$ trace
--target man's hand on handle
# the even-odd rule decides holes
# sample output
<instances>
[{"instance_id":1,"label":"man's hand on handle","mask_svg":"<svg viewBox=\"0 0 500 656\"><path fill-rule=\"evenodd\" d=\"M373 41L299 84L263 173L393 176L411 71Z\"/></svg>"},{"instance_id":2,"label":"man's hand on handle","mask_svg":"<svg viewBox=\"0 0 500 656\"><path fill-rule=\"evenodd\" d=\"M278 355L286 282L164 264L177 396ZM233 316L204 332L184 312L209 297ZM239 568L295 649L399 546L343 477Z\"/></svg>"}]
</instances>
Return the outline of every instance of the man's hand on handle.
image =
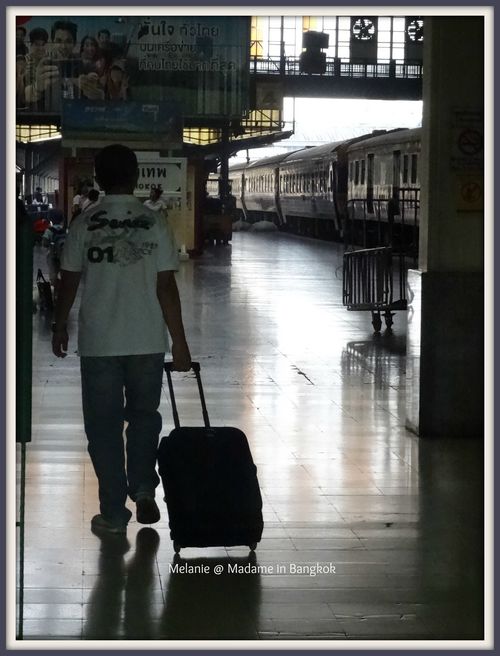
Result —
<instances>
[{"instance_id":1,"label":"man's hand on handle","mask_svg":"<svg viewBox=\"0 0 500 656\"><path fill-rule=\"evenodd\" d=\"M189 371L191 368L191 357L188 345L185 341L181 342L174 342L172 345L172 369L175 371Z\"/></svg>"}]
</instances>

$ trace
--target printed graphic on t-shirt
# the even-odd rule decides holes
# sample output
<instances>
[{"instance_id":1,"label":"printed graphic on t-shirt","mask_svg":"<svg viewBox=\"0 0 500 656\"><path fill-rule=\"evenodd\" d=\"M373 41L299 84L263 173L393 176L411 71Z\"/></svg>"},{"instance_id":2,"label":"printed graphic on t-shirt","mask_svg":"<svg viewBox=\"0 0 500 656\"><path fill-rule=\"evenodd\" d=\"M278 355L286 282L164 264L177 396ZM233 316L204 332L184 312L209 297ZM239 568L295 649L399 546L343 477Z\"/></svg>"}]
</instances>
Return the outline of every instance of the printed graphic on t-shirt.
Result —
<instances>
[{"instance_id":1,"label":"printed graphic on t-shirt","mask_svg":"<svg viewBox=\"0 0 500 656\"><path fill-rule=\"evenodd\" d=\"M121 220L112 218L113 219L107 219L107 210L100 210L91 216L89 220L90 221L87 231L93 231L109 227L113 230L118 229L124 229L125 231L133 229L143 229L148 230L153 227L153 223L149 217L145 215L136 216L135 218L126 218Z\"/></svg>"},{"instance_id":2,"label":"printed graphic on t-shirt","mask_svg":"<svg viewBox=\"0 0 500 656\"><path fill-rule=\"evenodd\" d=\"M158 243L153 241L140 241L144 238L142 230L148 230L155 225L148 216L142 215L131 218L118 219L114 218L108 219L106 210L101 210L90 216L87 232L94 233L98 230L102 232L92 236L91 244L87 250L87 260L93 264L105 262L126 266L136 263L144 257L151 255L154 249L158 248Z\"/></svg>"}]
</instances>

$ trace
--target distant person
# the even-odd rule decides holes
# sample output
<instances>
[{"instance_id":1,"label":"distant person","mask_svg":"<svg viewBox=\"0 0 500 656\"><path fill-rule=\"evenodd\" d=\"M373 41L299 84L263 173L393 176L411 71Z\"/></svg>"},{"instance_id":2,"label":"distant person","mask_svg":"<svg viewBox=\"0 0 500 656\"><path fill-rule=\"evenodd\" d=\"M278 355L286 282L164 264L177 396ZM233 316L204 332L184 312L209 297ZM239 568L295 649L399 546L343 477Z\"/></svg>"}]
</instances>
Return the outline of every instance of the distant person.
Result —
<instances>
[{"instance_id":1,"label":"distant person","mask_svg":"<svg viewBox=\"0 0 500 656\"><path fill-rule=\"evenodd\" d=\"M113 58L119 57L123 56L124 52L122 47L121 47L111 39L111 32L107 29L101 29L97 35L97 39L100 50L106 52Z\"/></svg>"},{"instance_id":2,"label":"distant person","mask_svg":"<svg viewBox=\"0 0 500 656\"><path fill-rule=\"evenodd\" d=\"M87 202L83 204L82 211L88 211L94 208L100 204L100 195L97 189L91 188L87 195Z\"/></svg>"},{"instance_id":3,"label":"distant person","mask_svg":"<svg viewBox=\"0 0 500 656\"><path fill-rule=\"evenodd\" d=\"M82 40L80 46L80 57L82 64L81 73L85 74L87 73L96 72L96 60L97 62L99 48L97 40L93 37L87 35Z\"/></svg>"},{"instance_id":4,"label":"distant person","mask_svg":"<svg viewBox=\"0 0 500 656\"><path fill-rule=\"evenodd\" d=\"M44 194L42 188L38 186L35 190L35 193L33 197L33 203L39 205L46 204L47 202L46 196Z\"/></svg>"},{"instance_id":5,"label":"distant person","mask_svg":"<svg viewBox=\"0 0 500 656\"><path fill-rule=\"evenodd\" d=\"M109 30L105 29L102 29L98 31L97 37L98 45L101 50L109 50L111 47L111 35Z\"/></svg>"},{"instance_id":6,"label":"distant person","mask_svg":"<svg viewBox=\"0 0 500 656\"><path fill-rule=\"evenodd\" d=\"M99 483L100 513L92 518L91 527L98 534L124 534L132 514L125 504L128 496L136 503L136 518L139 523L152 524L161 518L154 496L159 480L156 470L157 446L162 423L158 408L161 397L164 355L169 350L167 328L172 340L173 369L187 372L191 366L191 357L185 336L179 296L174 273L178 266L178 255L171 229L133 195L139 174L137 159L133 151L122 145L110 145L98 152L95 158L95 178L105 193L98 212L84 211L71 224L63 251L61 283L53 327L52 351L58 357L66 357L68 346L67 320L81 280L84 284L79 313L78 350L81 360L83 411L89 452ZM126 431L126 459L123 438L124 420L128 423Z\"/></svg>"},{"instance_id":7,"label":"distant person","mask_svg":"<svg viewBox=\"0 0 500 656\"><path fill-rule=\"evenodd\" d=\"M113 61L110 51L99 49L97 55L95 63L96 72L98 76L99 81L103 89L106 83L108 73Z\"/></svg>"},{"instance_id":8,"label":"distant person","mask_svg":"<svg viewBox=\"0 0 500 656\"><path fill-rule=\"evenodd\" d=\"M77 193L73 198L72 203L71 218L72 222L82 211L84 206L88 201L88 194L91 187L92 183L88 181L85 181L79 185Z\"/></svg>"},{"instance_id":9,"label":"distant person","mask_svg":"<svg viewBox=\"0 0 500 656\"><path fill-rule=\"evenodd\" d=\"M47 54L47 45L49 38L47 31L43 28L35 28L29 32L29 41L30 45L28 57L28 60L37 63Z\"/></svg>"},{"instance_id":10,"label":"distant person","mask_svg":"<svg viewBox=\"0 0 500 656\"><path fill-rule=\"evenodd\" d=\"M66 236L65 219L64 214L58 208L50 211L50 224L45 231L42 237L42 245L47 248L47 262L49 274L49 280L54 289L54 297L57 297L60 281L61 258Z\"/></svg>"},{"instance_id":11,"label":"distant person","mask_svg":"<svg viewBox=\"0 0 500 656\"><path fill-rule=\"evenodd\" d=\"M167 206L166 202L161 198L163 191L160 187L156 187L151 189L149 198L144 202L144 206L152 210L157 212L166 210Z\"/></svg>"},{"instance_id":12,"label":"distant person","mask_svg":"<svg viewBox=\"0 0 500 656\"><path fill-rule=\"evenodd\" d=\"M16 55L16 109L26 109L26 97L25 93L27 70L27 63L25 55Z\"/></svg>"},{"instance_id":13,"label":"distant person","mask_svg":"<svg viewBox=\"0 0 500 656\"><path fill-rule=\"evenodd\" d=\"M105 100L128 100L129 84L129 78L125 71L124 65L120 62L114 62L107 71L105 87Z\"/></svg>"},{"instance_id":14,"label":"distant person","mask_svg":"<svg viewBox=\"0 0 500 656\"><path fill-rule=\"evenodd\" d=\"M27 34L25 26L16 26L16 56L18 55L22 56L26 56L28 50L25 43L26 34Z\"/></svg>"},{"instance_id":15,"label":"distant person","mask_svg":"<svg viewBox=\"0 0 500 656\"><path fill-rule=\"evenodd\" d=\"M26 68L24 78L24 84L23 97L26 103L28 98L32 101L33 94L32 90L37 81L37 69L39 64L47 55L47 45L49 38L47 31L42 28L33 28L29 34L29 52L26 56Z\"/></svg>"},{"instance_id":16,"label":"distant person","mask_svg":"<svg viewBox=\"0 0 500 656\"><path fill-rule=\"evenodd\" d=\"M69 21L56 21L53 25L51 31L51 38L53 46L52 55L61 59L69 59L76 58L75 48L77 39L77 25Z\"/></svg>"}]
</instances>

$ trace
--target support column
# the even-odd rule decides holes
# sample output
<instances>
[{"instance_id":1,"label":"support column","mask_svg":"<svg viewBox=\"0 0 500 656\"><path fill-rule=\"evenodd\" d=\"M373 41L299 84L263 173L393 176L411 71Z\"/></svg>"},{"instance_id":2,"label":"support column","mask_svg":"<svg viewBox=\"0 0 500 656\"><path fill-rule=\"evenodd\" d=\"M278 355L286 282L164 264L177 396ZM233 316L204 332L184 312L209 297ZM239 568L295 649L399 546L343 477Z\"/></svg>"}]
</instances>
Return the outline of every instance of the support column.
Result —
<instances>
[{"instance_id":1,"label":"support column","mask_svg":"<svg viewBox=\"0 0 500 656\"><path fill-rule=\"evenodd\" d=\"M483 203L484 21L483 17L437 17L426 19L424 50L423 125L421 167L421 197L419 269L408 272L407 427L423 437L483 437L483 407L484 390L483 377L484 214Z\"/></svg>"}]
</instances>

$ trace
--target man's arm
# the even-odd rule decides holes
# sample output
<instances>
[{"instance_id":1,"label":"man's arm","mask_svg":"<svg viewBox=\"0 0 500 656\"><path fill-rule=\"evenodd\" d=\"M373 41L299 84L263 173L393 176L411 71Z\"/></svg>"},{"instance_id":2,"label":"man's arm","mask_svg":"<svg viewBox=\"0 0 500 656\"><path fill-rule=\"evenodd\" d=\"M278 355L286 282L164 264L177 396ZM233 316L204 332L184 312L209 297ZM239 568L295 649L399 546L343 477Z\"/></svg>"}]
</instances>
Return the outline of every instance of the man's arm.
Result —
<instances>
[{"instance_id":1,"label":"man's arm","mask_svg":"<svg viewBox=\"0 0 500 656\"><path fill-rule=\"evenodd\" d=\"M162 271L157 273L157 295L167 327L169 331L172 341L172 351L173 369L177 371L188 371L191 366L191 357L188 345L186 340L182 318L180 299L174 273L173 271Z\"/></svg>"},{"instance_id":2,"label":"man's arm","mask_svg":"<svg viewBox=\"0 0 500 656\"><path fill-rule=\"evenodd\" d=\"M68 344L67 319L70 311L75 299L81 276L81 272L72 272L65 270L61 270L61 282L55 308L54 319L52 327L53 331L52 344L52 349L55 356L64 358L67 354Z\"/></svg>"}]
</instances>

